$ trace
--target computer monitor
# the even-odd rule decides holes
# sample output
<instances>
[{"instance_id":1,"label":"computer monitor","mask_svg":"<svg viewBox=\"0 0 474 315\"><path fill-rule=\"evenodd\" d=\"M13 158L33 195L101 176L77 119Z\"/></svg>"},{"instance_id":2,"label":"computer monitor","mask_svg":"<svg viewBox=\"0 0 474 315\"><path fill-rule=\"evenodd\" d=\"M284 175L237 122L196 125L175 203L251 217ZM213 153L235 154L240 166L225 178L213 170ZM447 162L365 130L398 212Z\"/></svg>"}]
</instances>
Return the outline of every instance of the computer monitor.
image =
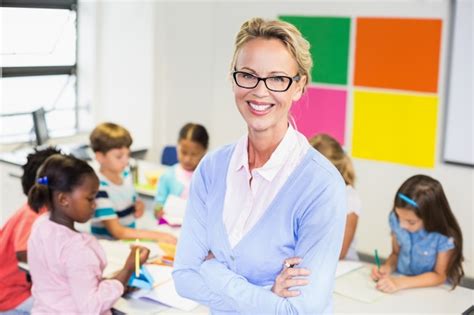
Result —
<instances>
[{"instance_id":1,"label":"computer monitor","mask_svg":"<svg viewBox=\"0 0 474 315\"><path fill-rule=\"evenodd\" d=\"M46 114L45 110L42 107L37 110L32 112L32 116L33 120L34 130L36 138L36 144L39 146L46 143L49 139L48 129L47 127L45 114Z\"/></svg>"}]
</instances>

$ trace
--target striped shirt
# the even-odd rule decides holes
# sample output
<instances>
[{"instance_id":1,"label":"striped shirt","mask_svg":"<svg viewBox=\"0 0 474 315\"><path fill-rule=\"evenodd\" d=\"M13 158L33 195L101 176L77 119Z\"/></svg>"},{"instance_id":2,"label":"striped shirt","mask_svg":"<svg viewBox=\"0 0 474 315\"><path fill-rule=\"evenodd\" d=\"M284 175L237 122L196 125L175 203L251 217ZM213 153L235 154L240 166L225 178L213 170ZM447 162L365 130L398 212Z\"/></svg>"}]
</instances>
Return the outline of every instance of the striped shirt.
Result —
<instances>
[{"instance_id":1,"label":"striped shirt","mask_svg":"<svg viewBox=\"0 0 474 315\"><path fill-rule=\"evenodd\" d=\"M135 228L135 219L134 215L135 209L134 205L137 197L129 171L127 170L122 174L123 183L119 185L113 183L102 174L103 173L98 172L99 182L100 180L99 190L96 199L96 207L94 216L91 222L91 231L94 235L102 237L112 237L105 227L103 221L118 218L120 225L131 228Z\"/></svg>"}]
</instances>

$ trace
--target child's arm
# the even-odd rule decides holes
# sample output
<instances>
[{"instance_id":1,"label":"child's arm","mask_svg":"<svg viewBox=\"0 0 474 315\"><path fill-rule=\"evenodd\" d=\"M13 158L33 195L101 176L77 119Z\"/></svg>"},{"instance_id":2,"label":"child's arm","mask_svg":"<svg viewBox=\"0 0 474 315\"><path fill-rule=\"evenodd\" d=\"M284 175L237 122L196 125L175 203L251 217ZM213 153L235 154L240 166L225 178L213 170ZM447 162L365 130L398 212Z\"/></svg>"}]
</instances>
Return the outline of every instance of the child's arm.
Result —
<instances>
[{"instance_id":1,"label":"child's arm","mask_svg":"<svg viewBox=\"0 0 474 315\"><path fill-rule=\"evenodd\" d=\"M439 252L437 256L436 263L434 271L425 273L415 276L387 277L380 279L377 284L377 289L388 293L392 293L402 289L421 287L437 286L445 282L447 278L447 268L452 255L452 250L444 252Z\"/></svg>"},{"instance_id":2,"label":"child's arm","mask_svg":"<svg viewBox=\"0 0 474 315\"><path fill-rule=\"evenodd\" d=\"M119 239L150 239L167 243L176 244L176 238L170 234L156 231L143 230L126 227L120 224L119 219L112 219L108 220L103 220L104 225L107 230L114 238Z\"/></svg>"},{"instance_id":3,"label":"child's arm","mask_svg":"<svg viewBox=\"0 0 474 315\"><path fill-rule=\"evenodd\" d=\"M345 229L343 243L339 259L344 259L349 249L355 234L356 229L358 221L358 215L353 212L347 215Z\"/></svg>"},{"instance_id":4,"label":"child's arm","mask_svg":"<svg viewBox=\"0 0 474 315\"><path fill-rule=\"evenodd\" d=\"M138 198L135 202L134 206L135 208L134 216L135 218L139 218L143 216L145 209L145 205L143 201L139 199Z\"/></svg>"},{"instance_id":5,"label":"child's arm","mask_svg":"<svg viewBox=\"0 0 474 315\"><path fill-rule=\"evenodd\" d=\"M74 241L65 246L61 253L62 257L60 262L62 266L59 271L69 285L70 293L73 302L78 313L85 314L102 314L110 310L113 305L123 294L126 287L119 279L103 279L102 276L104 266L102 261L93 247L100 247L99 243L95 245L90 242L80 242L78 237Z\"/></svg>"},{"instance_id":6,"label":"child's arm","mask_svg":"<svg viewBox=\"0 0 474 315\"><path fill-rule=\"evenodd\" d=\"M162 210L164 204L170 192L169 186L168 182L169 182L168 178L167 173L166 173L161 176L160 177L158 184L157 189L154 200L154 207L155 213L161 210Z\"/></svg>"},{"instance_id":7,"label":"child's arm","mask_svg":"<svg viewBox=\"0 0 474 315\"><path fill-rule=\"evenodd\" d=\"M393 233L392 236L392 251L391 253L383 265L379 268L377 266L373 266L371 276L374 281L377 281L383 277L386 276L390 275L394 270L396 270L398 259L399 252L400 248L395 235Z\"/></svg>"}]
</instances>

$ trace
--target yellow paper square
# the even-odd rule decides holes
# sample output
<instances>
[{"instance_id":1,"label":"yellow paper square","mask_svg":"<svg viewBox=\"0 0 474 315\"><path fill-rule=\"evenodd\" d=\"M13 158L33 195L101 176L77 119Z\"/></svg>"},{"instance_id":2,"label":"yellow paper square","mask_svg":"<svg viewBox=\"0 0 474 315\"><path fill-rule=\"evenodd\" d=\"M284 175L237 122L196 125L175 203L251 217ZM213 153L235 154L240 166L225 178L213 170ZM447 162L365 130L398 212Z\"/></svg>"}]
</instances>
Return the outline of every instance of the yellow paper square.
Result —
<instances>
[{"instance_id":1,"label":"yellow paper square","mask_svg":"<svg viewBox=\"0 0 474 315\"><path fill-rule=\"evenodd\" d=\"M423 167L434 167L435 152L437 117L438 96L423 96L417 95L359 91L354 91L354 107L352 153L354 157L390 162Z\"/></svg>"}]
</instances>

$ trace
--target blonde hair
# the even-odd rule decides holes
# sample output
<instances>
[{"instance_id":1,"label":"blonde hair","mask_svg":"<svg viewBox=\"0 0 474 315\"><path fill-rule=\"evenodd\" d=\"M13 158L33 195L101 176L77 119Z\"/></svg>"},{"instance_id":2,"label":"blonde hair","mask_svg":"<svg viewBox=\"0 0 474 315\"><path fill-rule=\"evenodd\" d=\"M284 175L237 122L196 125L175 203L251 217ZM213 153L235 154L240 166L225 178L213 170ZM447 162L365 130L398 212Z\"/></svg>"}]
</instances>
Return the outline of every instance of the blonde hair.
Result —
<instances>
[{"instance_id":1,"label":"blonde hair","mask_svg":"<svg viewBox=\"0 0 474 315\"><path fill-rule=\"evenodd\" d=\"M355 180L355 174L352 162L349 156L346 154L337 140L327 134L319 134L310 139L310 144L334 164L341 174L346 184L349 185L354 186Z\"/></svg>"},{"instance_id":2,"label":"blonde hair","mask_svg":"<svg viewBox=\"0 0 474 315\"><path fill-rule=\"evenodd\" d=\"M129 148L133 141L131 136L128 130L121 126L117 124L108 122L97 125L90 135L90 141L91 147L94 152L100 152L104 154L113 149L126 147Z\"/></svg>"},{"instance_id":3,"label":"blonde hair","mask_svg":"<svg viewBox=\"0 0 474 315\"><path fill-rule=\"evenodd\" d=\"M306 80L303 90L304 90L311 80L311 70L313 63L309 49L310 49L310 44L302 35L300 31L293 25L284 21L274 20L266 20L256 17L258 18L253 18L243 23L235 39L235 48L230 70L231 72L235 70L236 61L239 53L244 44L255 38L273 39L278 39L283 43L294 58L298 66L298 73L301 77L305 76Z\"/></svg>"}]
</instances>

